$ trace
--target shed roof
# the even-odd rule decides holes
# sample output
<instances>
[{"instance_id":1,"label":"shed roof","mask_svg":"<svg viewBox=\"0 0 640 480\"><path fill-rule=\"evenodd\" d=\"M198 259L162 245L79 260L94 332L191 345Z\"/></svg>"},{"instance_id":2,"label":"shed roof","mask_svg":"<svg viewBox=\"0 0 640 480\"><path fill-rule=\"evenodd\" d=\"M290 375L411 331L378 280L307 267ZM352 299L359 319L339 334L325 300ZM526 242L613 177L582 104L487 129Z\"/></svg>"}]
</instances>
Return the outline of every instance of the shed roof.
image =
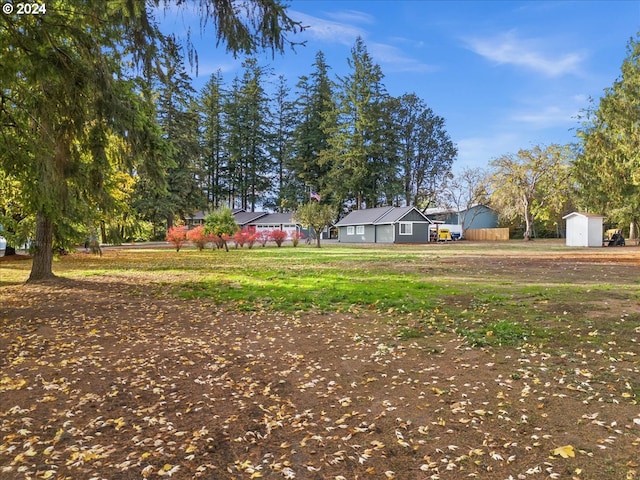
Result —
<instances>
[{"instance_id":1,"label":"shed roof","mask_svg":"<svg viewBox=\"0 0 640 480\"><path fill-rule=\"evenodd\" d=\"M565 219L576 216L580 216L588 218L606 218L602 215L594 214L590 213L572 212L562 217L564 219Z\"/></svg>"},{"instance_id":2,"label":"shed roof","mask_svg":"<svg viewBox=\"0 0 640 480\"><path fill-rule=\"evenodd\" d=\"M187 217L188 218L194 220L204 220L208 214L203 211L198 211Z\"/></svg>"}]
</instances>

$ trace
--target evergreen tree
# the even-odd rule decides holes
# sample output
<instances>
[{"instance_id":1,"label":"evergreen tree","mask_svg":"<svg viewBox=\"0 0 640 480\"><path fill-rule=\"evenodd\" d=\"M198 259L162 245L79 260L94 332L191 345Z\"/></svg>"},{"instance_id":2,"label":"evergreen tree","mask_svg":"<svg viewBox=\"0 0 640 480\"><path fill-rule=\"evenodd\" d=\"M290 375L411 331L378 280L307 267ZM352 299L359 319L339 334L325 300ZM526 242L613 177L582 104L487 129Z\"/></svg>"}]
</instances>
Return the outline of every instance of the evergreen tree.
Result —
<instances>
[{"instance_id":1,"label":"evergreen tree","mask_svg":"<svg viewBox=\"0 0 640 480\"><path fill-rule=\"evenodd\" d=\"M274 200L266 202L266 206L271 207L278 211L286 211L295 207L296 203L290 202L292 192L287 191L288 187L292 184L291 179L293 173L290 169L293 152L293 133L295 129L296 115L294 103L290 99L290 90L283 75L279 76L271 108L271 130L269 151L275 170L275 196Z\"/></svg>"},{"instance_id":2,"label":"evergreen tree","mask_svg":"<svg viewBox=\"0 0 640 480\"><path fill-rule=\"evenodd\" d=\"M382 80L383 76L379 66L373 62L360 36L351 51L351 56L347 61L352 72L340 81L340 87L337 92L337 112L335 125L325 125L324 131L328 136L328 148L321 153L322 161L331 166L329 179L332 189L342 201L353 201L356 209L378 206L378 189L380 185L375 172L382 160L379 130L380 126L381 106L386 97ZM325 115L325 120L332 120L330 112Z\"/></svg>"},{"instance_id":3,"label":"evergreen tree","mask_svg":"<svg viewBox=\"0 0 640 480\"><path fill-rule=\"evenodd\" d=\"M0 168L6 172L17 172L25 195L25 206L36 219L35 254L29 281L41 280L52 276L54 224L62 236L84 213L89 199L100 205L109 204L108 190L104 188L109 159L106 150L111 133L126 140L128 151L117 166L128 172L132 169L152 171L160 149L154 117L149 115L139 85L123 68L132 58L149 69L157 51L158 28L149 12L161 2L89 2L77 0L53 0L47 4L46 15L0 15L0 49L3 53L3 65L0 71L0 125L12 133L0 136ZM233 53L268 48L281 52L288 43L287 35L302 28L287 16L285 7L273 0L251 0L239 3L229 0L198 0L197 4L205 26L207 18L213 22L220 41ZM133 160L143 160L146 166Z\"/></svg>"},{"instance_id":4,"label":"evergreen tree","mask_svg":"<svg viewBox=\"0 0 640 480\"><path fill-rule=\"evenodd\" d=\"M120 5L74 2L73 6L53 1L45 15L20 17L8 15L0 16L0 49L3 53L3 67L0 72L0 89L3 107L0 113L0 124L12 132L0 139L0 168L16 174L23 189L26 211L36 219L33 263L29 281L51 278L54 241L63 247L81 239L82 231L78 227L84 223L90 205L99 205L105 210L113 205L107 185L113 164L120 168L129 168L138 159L147 161L147 169L156 157L153 145L158 143L153 126L153 119L145 115L144 99L135 92L135 83L122 69L124 53L145 43L145 49L154 50L144 39L153 39L153 29L137 23L138 12L132 3L129 10ZM114 136L128 139L127 151L118 158L110 158L107 149ZM142 149L149 153L143 157L135 157ZM140 39L134 33L144 35Z\"/></svg>"},{"instance_id":5,"label":"evergreen tree","mask_svg":"<svg viewBox=\"0 0 640 480\"><path fill-rule=\"evenodd\" d=\"M581 198L583 207L605 214L613 221L630 225L630 238L637 238L640 219L640 37L630 40L627 49L628 54L621 67L621 76L616 80L611 88L606 89L596 108L589 112L583 127L578 132L579 139L578 154L573 171L580 186Z\"/></svg>"},{"instance_id":6,"label":"evergreen tree","mask_svg":"<svg viewBox=\"0 0 640 480\"><path fill-rule=\"evenodd\" d=\"M318 52L315 57L314 70L309 77L300 77L297 87L297 113L298 121L294 133L294 152L291 162L290 169L294 174L290 176L288 190L291 196L289 202L294 204L305 202L309 199L309 189L312 188L322 193L323 197L330 198L332 193L328 187L328 173L331 168L330 162L321 161L320 153L328 148L328 141L331 124L335 123L335 106L333 96L334 83L330 79L328 74L329 68L322 52Z\"/></svg>"},{"instance_id":7,"label":"evergreen tree","mask_svg":"<svg viewBox=\"0 0 640 480\"><path fill-rule=\"evenodd\" d=\"M444 127L445 122L443 118L438 116L418 97L414 94L405 94L399 98L398 117L398 136L400 143L400 175L404 200L407 205L414 205L426 208L433 202L444 181L451 171L451 167L457 155L457 150L446 131Z\"/></svg>"},{"instance_id":8,"label":"evergreen tree","mask_svg":"<svg viewBox=\"0 0 640 480\"><path fill-rule=\"evenodd\" d=\"M370 162L371 178L371 188L375 191L370 201L375 201L375 205L393 205L402 190L400 179L398 174L400 158L400 147L397 116L398 116L397 100L384 94L376 109L378 112L377 121L372 132L372 153Z\"/></svg>"},{"instance_id":9,"label":"evergreen tree","mask_svg":"<svg viewBox=\"0 0 640 480\"><path fill-rule=\"evenodd\" d=\"M202 154L200 169L202 173L201 186L206 197L209 208L216 209L227 203L225 193L228 186L227 152L225 146L226 125L224 114L225 92L223 88L223 79L219 70L216 74L212 75L200 94L199 103L201 130Z\"/></svg>"},{"instance_id":10,"label":"evergreen tree","mask_svg":"<svg viewBox=\"0 0 640 480\"><path fill-rule=\"evenodd\" d=\"M184 218L195 211L204 207L204 198L197 180L199 174L197 167L201 155L198 133L198 115L194 108L194 90L191 84L191 79L186 72L183 64L181 50L174 37L170 36L164 40L164 46L158 62L157 77L154 83L157 94L158 123L168 147L167 167L165 172L167 186L166 191L156 193L154 201L165 207L164 216L168 228L172 228L174 217ZM148 193L156 192L144 192L145 197L149 197Z\"/></svg>"},{"instance_id":11,"label":"evergreen tree","mask_svg":"<svg viewBox=\"0 0 640 480\"><path fill-rule=\"evenodd\" d=\"M268 154L269 139L268 134L268 99L263 86L264 69L258 65L256 60L252 58L243 62L244 73L241 79L236 77L233 84L232 91L225 105L225 113L228 125L229 175L231 187L229 194L230 205L255 212L257 202L271 187L272 162Z\"/></svg>"}]
</instances>

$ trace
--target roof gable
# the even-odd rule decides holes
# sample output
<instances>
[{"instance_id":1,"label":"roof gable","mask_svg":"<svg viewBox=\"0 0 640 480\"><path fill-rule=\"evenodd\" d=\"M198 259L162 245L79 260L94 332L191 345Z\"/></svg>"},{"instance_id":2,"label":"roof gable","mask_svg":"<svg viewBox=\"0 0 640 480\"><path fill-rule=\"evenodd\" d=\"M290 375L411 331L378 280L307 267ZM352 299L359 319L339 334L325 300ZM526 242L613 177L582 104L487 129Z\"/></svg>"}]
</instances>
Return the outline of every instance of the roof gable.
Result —
<instances>
[{"instance_id":1,"label":"roof gable","mask_svg":"<svg viewBox=\"0 0 640 480\"><path fill-rule=\"evenodd\" d=\"M577 216L587 218L604 218L604 216L596 214L588 213L574 212L572 212L568 214L561 218L566 219Z\"/></svg>"},{"instance_id":2,"label":"roof gable","mask_svg":"<svg viewBox=\"0 0 640 480\"><path fill-rule=\"evenodd\" d=\"M253 222L258 219L266 215L266 212L246 212L242 210L234 213L235 220L238 225L243 226Z\"/></svg>"},{"instance_id":3,"label":"roof gable","mask_svg":"<svg viewBox=\"0 0 640 480\"><path fill-rule=\"evenodd\" d=\"M421 212L413 206L408 206L406 207L395 207L380 218L374 223L379 224L385 224L394 223L402 221L407 217L413 217L406 221L423 221L431 223L431 221Z\"/></svg>"},{"instance_id":4,"label":"roof gable","mask_svg":"<svg viewBox=\"0 0 640 480\"><path fill-rule=\"evenodd\" d=\"M368 224L374 224L378 218L382 217L395 207L378 207L378 208L355 210L351 212L345 217L335 224L337 226L357 225Z\"/></svg>"},{"instance_id":5,"label":"roof gable","mask_svg":"<svg viewBox=\"0 0 640 480\"><path fill-rule=\"evenodd\" d=\"M399 222L409 214L417 214L422 222L423 221L431 223L431 221L413 206L399 207L387 206L389 207L379 207L370 209L356 210L351 212L337 223L336 226L363 225L391 224Z\"/></svg>"}]
</instances>

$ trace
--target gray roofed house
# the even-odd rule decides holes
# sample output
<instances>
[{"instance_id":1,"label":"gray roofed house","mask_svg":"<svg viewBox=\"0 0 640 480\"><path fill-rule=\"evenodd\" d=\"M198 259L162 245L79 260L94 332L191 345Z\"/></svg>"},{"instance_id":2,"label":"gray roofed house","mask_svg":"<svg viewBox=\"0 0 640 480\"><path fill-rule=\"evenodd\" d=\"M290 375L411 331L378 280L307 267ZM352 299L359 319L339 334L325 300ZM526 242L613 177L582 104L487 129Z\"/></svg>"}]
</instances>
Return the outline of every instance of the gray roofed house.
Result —
<instances>
[{"instance_id":1,"label":"gray roofed house","mask_svg":"<svg viewBox=\"0 0 640 480\"><path fill-rule=\"evenodd\" d=\"M283 230L290 236L295 232L299 232L302 230L300 225L293 220L293 213L266 213L262 212L262 216L258 217L245 225L250 230L256 231L267 230Z\"/></svg>"},{"instance_id":2,"label":"gray roofed house","mask_svg":"<svg viewBox=\"0 0 640 480\"><path fill-rule=\"evenodd\" d=\"M245 229L251 232L269 231L276 230L283 230L291 237L295 232L299 233L303 230L300 225L295 222L292 217L293 213L248 212L240 210L234 213L235 220L241 229Z\"/></svg>"},{"instance_id":3,"label":"gray roofed house","mask_svg":"<svg viewBox=\"0 0 640 480\"><path fill-rule=\"evenodd\" d=\"M268 214L265 212L247 212L243 210L238 210L233 212L234 216L236 222L240 228L244 228L246 226L251 224L262 217L266 216Z\"/></svg>"},{"instance_id":4,"label":"gray roofed house","mask_svg":"<svg viewBox=\"0 0 640 480\"><path fill-rule=\"evenodd\" d=\"M267 214L266 212L247 212L241 209L232 210L236 223L242 228L249 223ZM204 211L198 211L186 218L187 224L190 229L200 225L204 225L205 220L209 213Z\"/></svg>"},{"instance_id":5,"label":"gray roofed house","mask_svg":"<svg viewBox=\"0 0 640 480\"><path fill-rule=\"evenodd\" d=\"M343 243L425 243L429 241L429 226L432 222L415 207L380 207L353 211L334 225L338 228L338 240Z\"/></svg>"},{"instance_id":6,"label":"gray roofed house","mask_svg":"<svg viewBox=\"0 0 640 480\"><path fill-rule=\"evenodd\" d=\"M187 226L189 229L202 225L204 225L204 223L207 213L203 211L199 211L194 213L190 216L186 217Z\"/></svg>"},{"instance_id":7,"label":"gray roofed house","mask_svg":"<svg viewBox=\"0 0 640 480\"><path fill-rule=\"evenodd\" d=\"M241 209L237 209L232 211L236 222L241 229L246 229L252 232L267 230L282 230L286 232L291 236L294 232L300 232L304 231L300 225L295 222L292 217L292 213L249 212ZM196 212L194 215L188 218L188 223L190 228L203 224L207 214L204 212Z\"/></svg>"}]
</instances>

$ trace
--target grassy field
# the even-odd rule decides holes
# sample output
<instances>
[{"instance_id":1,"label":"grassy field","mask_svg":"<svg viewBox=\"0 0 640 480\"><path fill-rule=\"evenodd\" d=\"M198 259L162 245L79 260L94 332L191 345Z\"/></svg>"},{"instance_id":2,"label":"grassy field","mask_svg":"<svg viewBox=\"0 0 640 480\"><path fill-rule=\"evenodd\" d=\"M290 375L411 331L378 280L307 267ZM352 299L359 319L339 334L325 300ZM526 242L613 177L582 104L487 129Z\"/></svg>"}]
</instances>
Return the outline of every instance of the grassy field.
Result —
<instances>
[{"instance_id":1,"label":"grassy field","mask_svg":"<svg viewBox=\"0 0 640 480\"><path fill-rule=\"evenodd\" d=\"M638 249L570 249L556 241L496 243L469 243L423 246L343 246L330 244L320 249L308 247L233 249L229 252L186 248L178 252L168 249L106 249L103 257L81 253L57 259L54 269L59 276L70 278L83 278L108 275L130 280L133 289L142 276L158 288L182 299L206 299L218 304L230 304L242 311L323 311L346 312L372 311L402 318L398 323L399 336L403 338L419 337L433 329L453 329L475 345L517 344L526 341L542 342L565 332L568 319L578 317L592 309L640 298L640 275L618 276L615 268L619 260L638 253ZM1 266L0 286L23 282L28 275L29 261Z\"/></svg>"},{"instance_id":2,"label":"grassy field","mask_svg":"<svg viewBox=\"0 0 640 480\"><path fill-rule=\"evenodd\" d=\"M110 479L170 478L354 480L373 479L430 480L540 478L590 480L639 480L640 439L640 247L572 249L554 241L489 243L461 242L419 246L351 246L337 245L197 251L191 248L105 248L102 257L80 252L58 258L54 263L55 280L25 286L31 264L28 258L0 259L0 479Z\"/></svg>"}]
</instances>

